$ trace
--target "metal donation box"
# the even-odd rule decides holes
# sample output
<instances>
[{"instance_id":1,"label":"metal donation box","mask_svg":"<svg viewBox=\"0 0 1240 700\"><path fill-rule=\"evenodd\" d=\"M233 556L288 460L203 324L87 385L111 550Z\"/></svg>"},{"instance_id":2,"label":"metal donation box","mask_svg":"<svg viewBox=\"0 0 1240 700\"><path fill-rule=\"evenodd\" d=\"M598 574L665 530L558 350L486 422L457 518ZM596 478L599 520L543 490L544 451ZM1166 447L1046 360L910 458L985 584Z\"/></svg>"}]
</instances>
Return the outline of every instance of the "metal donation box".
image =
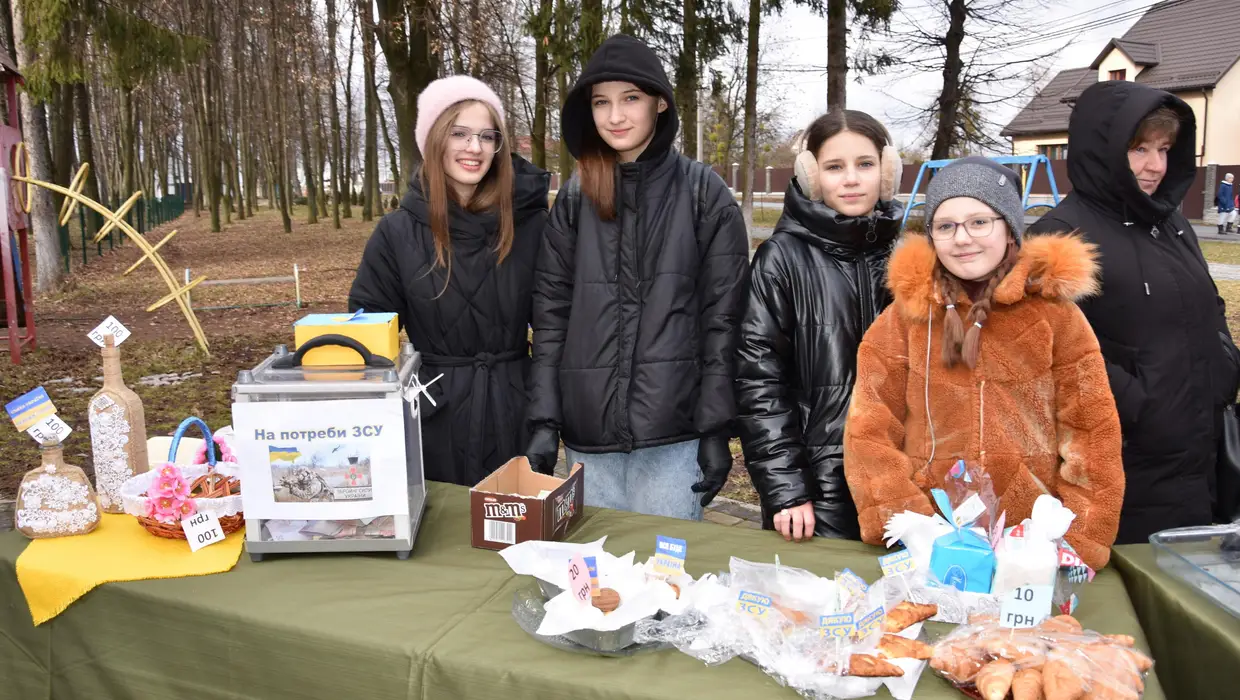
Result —
<instances>
[{"instance_id":1,"label":"metal donation box","mask_svg":"<svg viewBox=\"0 0 1240 700\"><path fill-rule=\"evenodd\" d=\"M256 562L267 553L394 551L402 560L410 555L424 509L426 496L418 404L420 356L405 342L396 362L368 352L365 347L348 337L328 335L304 343L295 354L283 346L253 369L241 371L232 390L232 408L238 460L241 464L247 550ZM340 344L359 352L366 364L353 366L302 366L302 358L311 348Z\"/></svg>"}]
</instances>

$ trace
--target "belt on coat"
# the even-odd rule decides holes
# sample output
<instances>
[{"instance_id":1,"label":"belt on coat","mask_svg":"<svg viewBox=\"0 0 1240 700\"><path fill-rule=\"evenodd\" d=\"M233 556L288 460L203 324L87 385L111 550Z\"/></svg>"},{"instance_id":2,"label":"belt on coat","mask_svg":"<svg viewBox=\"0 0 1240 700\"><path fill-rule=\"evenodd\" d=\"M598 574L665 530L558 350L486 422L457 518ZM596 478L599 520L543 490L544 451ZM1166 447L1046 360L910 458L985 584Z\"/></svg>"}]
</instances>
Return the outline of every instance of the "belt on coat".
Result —
<instances>
[{"instance_id":1,"label":"belt on coat","mask_svg":"<svg viewBox=\"0 0 1240 700\"><path fill-rule=\"evenodd\" d=\"M492 371L495 366L525 359L530 356L527 349L496 353L483 352L472 356L451 356L422 353L423 364L441 368L454 367L473 367L468 444L468 469L481 469L479 450L485 439L485 421L487 406L491 403L489 393L493 377ZM507 456L515 455L519 447L512 444L513 440L510 424L511 417L497 403L493 408L494 432L500 453Z\"/></svg>"}]
</instances>

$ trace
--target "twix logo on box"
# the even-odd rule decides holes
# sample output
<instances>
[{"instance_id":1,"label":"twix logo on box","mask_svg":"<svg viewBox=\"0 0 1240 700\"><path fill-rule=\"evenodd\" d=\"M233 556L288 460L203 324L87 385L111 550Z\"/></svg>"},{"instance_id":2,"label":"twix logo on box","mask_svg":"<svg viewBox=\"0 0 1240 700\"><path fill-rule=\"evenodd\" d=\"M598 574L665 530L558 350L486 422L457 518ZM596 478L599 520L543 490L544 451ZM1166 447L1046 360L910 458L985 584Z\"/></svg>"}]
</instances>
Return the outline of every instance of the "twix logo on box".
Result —
<instances>
[{"instance_id":1,"label":"twix logo on box","mask_svg":"<svg viewBox=\"0 0 1240 700\"><path fill-rule=\"evenodd\" d=\"M493 497L486 497L483 504L484 517L488 519L501 519L524 520L527 512L527 507L525 503L521 502L497 502Z\"/></svg>"}]
</instances>

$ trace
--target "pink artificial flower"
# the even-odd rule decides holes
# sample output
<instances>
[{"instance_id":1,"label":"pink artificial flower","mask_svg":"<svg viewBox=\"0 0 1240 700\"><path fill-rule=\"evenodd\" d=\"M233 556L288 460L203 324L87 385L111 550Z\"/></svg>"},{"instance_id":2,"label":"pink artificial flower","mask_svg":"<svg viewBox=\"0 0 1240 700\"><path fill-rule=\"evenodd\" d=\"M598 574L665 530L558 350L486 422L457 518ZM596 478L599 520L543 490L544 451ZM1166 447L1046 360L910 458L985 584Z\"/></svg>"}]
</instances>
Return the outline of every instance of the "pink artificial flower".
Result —
<instances>
[{"instance_id":1,"label":"pink artificial flower","mask_svg":"<svg viewBox=\"0 0 1240 700\"><path fill-rule=\"evenodd\" d=\"M160 469L158 478L162 479L167 478L180 477L181 473L178 467L172 463L164 463L164 466Z\"/></svg>"},{"instance_id":2,"label":"pink artificial flower","mask_svg":"<svg viewBox=\"0 0 1240 700\"><path fill-rule=\"evenodd\" d=\"M195 515L197 511L195 500L186 498L181 500L178 507L181 520Z\"/></svg>"},{"instance_id":3,"label":"pink artificial flower","mask_svg":"<svg viewBox=\"0 0 1240 700\"><path fill-rule=\"evenodd\" d=\"M188 496L190 488L188 483L179 473L172 477L164 476L161 470L161 475L147 492L162 497L183 498Z\"/></svg>"},{"instance_id":4,"label":"pink artificial flower","mask_svg":"<svg viewBox=\"0 0 1240 700\"><path fill-rule=\"evenodd\" d=\"M155 518L156 512L156 499L153 497L148 497L145 503L145 518Z\"/></svg>"},{"instance_id":5,"label":"pink artificial flower","mask_svg":"<svg viewBox=\"0 0 1240 700\"><path fill-rule=\"evenodd\" d=\"M179 522L178 502L177 498L161 496L155 499L154 514L155 519L165 523L175 523Z\"/></svg>"}]
</instances>

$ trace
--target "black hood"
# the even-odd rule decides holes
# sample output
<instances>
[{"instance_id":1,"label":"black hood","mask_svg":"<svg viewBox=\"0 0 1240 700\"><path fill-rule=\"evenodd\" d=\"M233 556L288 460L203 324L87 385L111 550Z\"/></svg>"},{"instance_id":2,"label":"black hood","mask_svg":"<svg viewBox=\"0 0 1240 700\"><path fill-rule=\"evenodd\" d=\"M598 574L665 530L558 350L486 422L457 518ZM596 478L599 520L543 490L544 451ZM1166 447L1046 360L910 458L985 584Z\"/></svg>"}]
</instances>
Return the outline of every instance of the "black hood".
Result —
<instances>
[{"instance_id":1,"label":"black hood","mask_svg":"<svg viewBox=\"0 0 1240 700\"><path fill-rule=\"evenodd\" d=\"M645 161L660 156L671 148L679 127L673 89L661 62L655 53L643 42L627 35L617 34L607 39L592 56L568 95L561 113L561 133L573 158L580 158L585 131L595 129L590 102L591 92L594 85L601 82L617 81L629 82L664 98L669 107L658 117L653 138L639 159Z\"/></svg>"},{"instance_id":2,"label":"black hood","mask_svg":"<svg viewBox=\"0 0 1240 700\"><path fill-rule=\"evenodd\" d=\"M903 212L902 204L898 200L879 201L874 212L868 216L853 217L842 215L825 203L811 200L803 193L795 176L786 189L783 213L775 228L776 233L787 233L803 239L818 247L824 247L842 252L855 252L889 247L899 234Z\"/></svg>"},{"instance_id":3,"label":"black hood","mask_svg":"<svg viewBox=\"0 0 1240 700\"><path fill-rule=\"evenodd\" d=\"M1195 118L1190 107L1182 100L1167 92L1129 81L1107 81L1093 85L1080 95L1070 117L1069 134L1068 174L1075 192L1126 220L1137 219L1146 224L1159 224L1182 202L1196 175L1196 133ZM1151 196L1141 191L1128 163L1128 145L1141 121L1153 111L1166 106L1180 115L1181 125L1176 141L1168 153L1167 172L1157 191Z\"/></svg>"},{"instance_id":4,"label":"black hood","mask_svg":"<svg viewBox=\"0 0 1240 700\"><path fill-rule=\"evenodd\" d=\"M514 153L511 157L514 174L513 206L515 223L519 224L531 215L548 209L550 174ZM464 233L488 235L495 229L496 215L492 212L470 212L463 209L453 200L449 199L449 225L451 229ZM420 171L416 171L401 202L401 207L407 210L424 224L429 225L430 217L421 182Z\"/></svg>"}]
</instances>

